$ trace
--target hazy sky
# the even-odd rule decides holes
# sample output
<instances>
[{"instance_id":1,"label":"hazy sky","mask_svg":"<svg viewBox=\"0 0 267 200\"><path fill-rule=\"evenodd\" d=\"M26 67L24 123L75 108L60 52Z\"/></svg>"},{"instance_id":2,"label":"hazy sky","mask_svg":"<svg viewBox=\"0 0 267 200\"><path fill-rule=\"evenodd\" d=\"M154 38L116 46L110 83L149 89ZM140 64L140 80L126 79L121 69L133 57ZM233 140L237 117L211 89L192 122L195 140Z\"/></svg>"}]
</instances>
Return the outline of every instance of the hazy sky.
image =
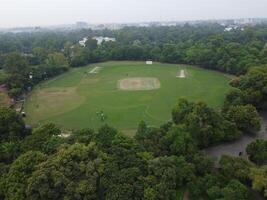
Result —
<instances>
[{"instance_id":1,"label":"hazy sky","mask_svg":"<svg viewBox=\"0 0 267 200\"><path fill-rule=\"evenodd\" d=\"M237 18L250 17L267 17L267 0L0 0L0 27L26 26L45 25L70 24L79 21L85 21L91 23L129 22L152 21L186 20L205 19Z\"/></svg>"}]
</instances>

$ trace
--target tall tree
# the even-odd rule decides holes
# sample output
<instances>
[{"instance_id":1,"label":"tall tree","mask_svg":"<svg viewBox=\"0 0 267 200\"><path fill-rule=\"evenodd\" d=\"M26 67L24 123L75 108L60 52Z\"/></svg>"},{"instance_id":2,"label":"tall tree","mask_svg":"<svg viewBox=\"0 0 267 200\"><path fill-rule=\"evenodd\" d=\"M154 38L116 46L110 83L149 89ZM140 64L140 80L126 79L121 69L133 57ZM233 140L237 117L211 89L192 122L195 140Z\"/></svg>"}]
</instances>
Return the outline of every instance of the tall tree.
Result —
<instances>
[{"instance_id":1,"label":"tall tree","mask_svg":"<svg viewBox=\"0 0 267 200\"><path fill-rule=\"evenodd\" d=\"M6 72L11 73L21 73L25 72L25 69L27 66L28 65L27 60L21 53L14 52L6 55L4 59L4 68Z\"/></svg>"},{"instance_id":2,"label":"tall tree","mask_svg":"<svg viewBox=\"0 0 267 200\"><path fill-rule=\"evenodd\" d=\"M26 190L28 186L28 180L31 176L33 172L37 167L38 164L46 160L46 156L43 154L39 152L30 151L22 155L13 162L5 179L4 190L4 192L6 199L13 200L24 200L28 199L26 195Z\"/></svg>"},{"instance_id":3,"label":"tall tree","mask_svg":"<svg viewBox=\"0 0 267 200\"><path fill-rule=\"evenodd\" d=\"M24 138L28 133L25 128L25 125L23 121L21 116L18 114L12 109L4 107L0 107L0 140L1 142L6 141L12 141Z\"/></svg>"},{"instance_id":4,"label":"tall tree","mask_svg":"<svg viewBox=\"0 0 267 200\"><path fill-rule=\"evenodd\" d=\"M259 131L261 127L261 119L255 107L251 105L247 105L243 106L241 105L237 105L239 106L234 106L230 107L226 115L229 120L234 122L237 126L238 129L243 132L251 133L255 133Z\"/></svg>"},{"instance_id":5,"label":"tall tree","mask_svg":"<svg viewBox=\"0 0 267 200\"><path fill-rule=\"evenodd\" d=\"M247 154L249 155L249 159L259 165L262 164L267 163L267 141L260 139L257 140L247 145L246 150Z\"/></svg>"},{"instance_id":6,"label":"tall tree","mask_svg":"<svg viewBox=\"0 0 267 200\"><path fill-rule=\"evenodd\" d=\"M75 145L63 147L55 154L49 157L46 161L39 165L28 180L28 186L26 190L26 195L27 199L52 199L56 200L63 199L71 199L75 200L82 199L98 199L99 197L98 191L100 190L100 181L99 181L103 168L102 160L103 160L102 154L93 144L87 146L80 144L73 144Z\"/></svg>"}]
</instances>

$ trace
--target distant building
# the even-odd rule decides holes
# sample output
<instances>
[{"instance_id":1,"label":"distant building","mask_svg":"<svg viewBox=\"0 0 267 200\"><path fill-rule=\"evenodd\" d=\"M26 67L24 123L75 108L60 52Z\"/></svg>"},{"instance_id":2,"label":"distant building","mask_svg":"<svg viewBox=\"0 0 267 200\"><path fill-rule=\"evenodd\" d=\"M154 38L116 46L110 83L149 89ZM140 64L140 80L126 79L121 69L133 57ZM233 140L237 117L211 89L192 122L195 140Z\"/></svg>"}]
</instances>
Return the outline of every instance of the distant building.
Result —
<instances>
[{"instance_id":1,"label":"distant building","mask_svg":"<svg viewBox=\"0 0 267 200\"><path fill-rule=\"evenodd\" d=\"M106 42L110 41L115 42L116 40L115 38L105 37L100 36L98 37L94 37L91 39L97 40L97 44L100 45L105 41ZM84 38L83 39L79 41L80 46L85 47L86 45L87 40L88 42L88 38L86 37Z\"/></svg>"},{"instance_id":2,"label":"distant building","mask_svg":"<svg viewBox=\"0 0 267 200\"><path fill-rule=\"evenodd\" d=\"M239 30L243 31L245 29L236 25L230 25L226 27L225 27L224 31L227 32L229 32L235 30Z\"/></svg>"},{"instance_id":3,"label":"distant building","mask_svg":"<svg viewBox=\"0 0 267 200\"><path fill-rule=\"evenodd\" d=\"M147 65L152 65L153 63L153 61L149 60L147 61L146 62Z\"/></svg>"},{"instance_id":4,"label":"distant building","mask_svg":"<svg viewBox=\"0 0 267 200\"><path fill-rule=\"evenodd\" d=\"M232 31L234 29L231 27L227 27L223 30L226 32Z\"/></svg>"},{"instance_id":5,"label":"distant building","mask_svg":"<svg viewBox=\"0 0 267 200\"><path fill-rule=\"evenodd\" d=\"M115 38L105 37L100 36L99 37L95 37L91 38L97 40L97 44L100 45L105 41L105 42L109 42L110 41L114 42L117 40Z\"/></svg>"},{"instance_id":6,"label":"distant building","mask_svg":"<svg viewBox=\"0 0 267 200\"><path fill-rule=\"evenodd\" d=\"M80 46L81 46L85 47L86 45L86 43L88 39L86 37L84 38L83 39L79 41Z\"/></svg>"}]
</instances>

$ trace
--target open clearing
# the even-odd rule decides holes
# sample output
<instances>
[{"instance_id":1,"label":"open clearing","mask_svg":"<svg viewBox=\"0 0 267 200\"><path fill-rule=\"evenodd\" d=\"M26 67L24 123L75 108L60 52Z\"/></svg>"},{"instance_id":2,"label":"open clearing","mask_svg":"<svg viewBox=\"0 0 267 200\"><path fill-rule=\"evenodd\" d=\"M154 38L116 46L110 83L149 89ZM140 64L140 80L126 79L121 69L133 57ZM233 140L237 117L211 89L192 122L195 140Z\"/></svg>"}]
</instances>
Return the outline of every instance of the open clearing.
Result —
<instances>
[{"instance_id":1,"label":"open clearing","mask_svg":"<svg viewBox=\"0 0 267 200\"><path fill-rule=\"evenodd\" d=\"M225 94L230 88L229 84L230 76L217 72L190 66L183 66L171 64L154 63L153 65L147 65L143 62L115 62L97 63L98 71L95 65L91 65L87 67L73 69L67 73L43 83L35 88L26 101L24 109L27 114L26 122L34 126L40 123L53 122L68 129L77 128L97 128L106 123L122 130L131 130L136 129L138 123L142 120L146 121L150 126L158 126L167 121L171 118L171 111L178 99L182 97L185 97L192 101L203 101L214 107L220 107L223 102ZM185 70L186 78L177 78L177 74L180 74L181 70ZM87 73L93 70L99 73Z\"/></svg>"}]
</instances>

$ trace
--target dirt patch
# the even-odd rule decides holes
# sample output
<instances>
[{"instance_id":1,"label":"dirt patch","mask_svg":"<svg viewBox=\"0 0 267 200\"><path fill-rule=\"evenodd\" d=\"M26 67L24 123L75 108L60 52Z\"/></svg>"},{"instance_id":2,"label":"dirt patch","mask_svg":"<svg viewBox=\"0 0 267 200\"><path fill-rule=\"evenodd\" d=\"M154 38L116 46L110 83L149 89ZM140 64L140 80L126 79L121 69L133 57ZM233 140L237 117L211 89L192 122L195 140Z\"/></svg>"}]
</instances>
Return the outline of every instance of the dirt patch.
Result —
<instances>
[{"instance_id":1,"label":"dirt patch","mask_svg":"<svg viewBox=\"0 0 267 200\"><path fill-rule=\"evenodd\" d=\"M137 77L135 78L131 78L123 79L118 81L118 88L121 90L130 90L134 91L143 90L152 90L159 89L160 87L160 82L157 78L153 78Z\"/></svg>"},{"instance_id":2,"label":"dirt patch","mask_svg":"<svg viewBox=\"0 0 267 200\"><path fill-rule=\"evenodd\" d=\"M28 112L27 118L32 122L37 122L37 120L43 120L47 118L47 116L53 116L67 112L81 105L84 100L84 98L78 94L75 87L61 88L57 87L59 88L54 88L44 89L37 91L36 91L29 96L26 101L26 112Z\"/></svg>"}]
</instances>

